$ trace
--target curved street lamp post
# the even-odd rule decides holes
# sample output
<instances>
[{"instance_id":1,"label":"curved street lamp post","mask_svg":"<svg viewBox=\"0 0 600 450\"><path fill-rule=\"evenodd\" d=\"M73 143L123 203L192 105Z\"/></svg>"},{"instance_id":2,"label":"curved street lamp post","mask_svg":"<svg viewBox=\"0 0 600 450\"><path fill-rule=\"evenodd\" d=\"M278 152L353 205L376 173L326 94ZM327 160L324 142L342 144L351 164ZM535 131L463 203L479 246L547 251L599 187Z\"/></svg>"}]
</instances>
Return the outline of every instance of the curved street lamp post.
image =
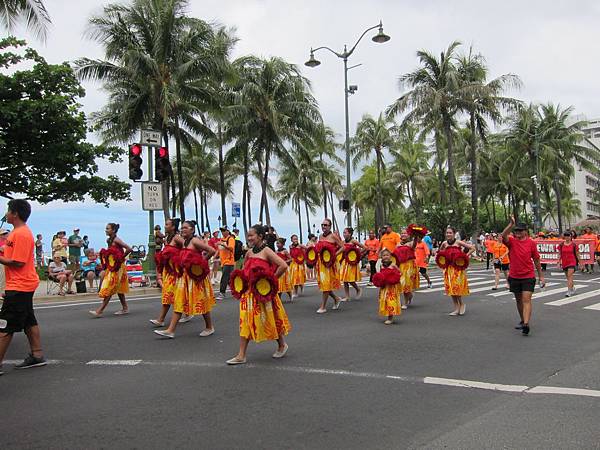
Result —
<instances>
[{"instance_id":1,"label":"curved street lamp post","mask_svg":"<svg viewBox=\"0 0 600 450\"><path fill-rule=\"evenodd\" d=\"M349 124L348 95L353 93L357 90L357 86L348 87L348 70L358 66L358 65L348 67L347 63L348 59L353 53L361 40L370 30L378 29L378 33L371 39L377 43L384 43L390 40L390 36L386 35L383 31L383 26L381 20L380 23L374 26L368 28L364 31L349 51L345 45L343 52L337 52L326 46L311 48L309 61L305 62L306 66L314 68L322 63L313 56L315 52L321 50L327 50L332 53L337 57L343 60L344 66L344 83L345 105L345 150L346 156L346 187L347 213L346 218L348 227L352 227L352 216L351 212L352 208L351 175L350 159Z\"/></svg>"}]
</instances>

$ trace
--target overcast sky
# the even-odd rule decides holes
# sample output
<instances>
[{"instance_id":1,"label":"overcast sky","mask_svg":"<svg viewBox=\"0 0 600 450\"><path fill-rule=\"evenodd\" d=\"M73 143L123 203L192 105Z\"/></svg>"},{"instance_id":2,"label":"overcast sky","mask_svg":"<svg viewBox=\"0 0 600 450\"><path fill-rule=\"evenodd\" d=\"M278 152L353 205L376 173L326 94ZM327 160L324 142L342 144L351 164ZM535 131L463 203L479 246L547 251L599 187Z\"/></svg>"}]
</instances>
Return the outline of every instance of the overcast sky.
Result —
<instances>
[{"instance_id":1,"label":"overcast sky","mask_svg":"<svg viewBox=\"0 0 600 450\"><path fill-rule=\"evenodd\" d=\"M415 51L424 48L438 55L453 40L464 42L464 52L471 45L486 57L491 78L507 72L519 75L524 85L521 91L510 93L525 101L559 103L564 106L574 106L577 113L592 119L600 116L598 97L598 74L600 67L600 2L590 0L554 1L464 1L402 0L370 1L333 0L327 1L246 0L210 1L191 0L189 14L235 28L239 42L233 55L253 54L261 56L279 56L300 66L310 80L326 123L334 128L342 142L344 130L342 61L327 52L320 52L316 55L323 63L314 70L304 66L310 48L325 45L341 52L344 44L352 45L364 29L383 20L384 30L392 39L384 44L375 44L366 36L351 59L351 64L363 64L350 72L349 83L359 85L359 91L350 100L350 124L352 134L358 120L365 113L376 115L399 96L398 76L417 67ZM139 186L134 186L134 202L114 204L107 210L100 206L67 204L54 204L41 208L32 219L32 228L47 235L58 229L78 225L100 245L101 225L107 220L127 223L121 227L123 238L141 244L140 231L147 225L147 216L139 207ZM104 2L96 0L45 0L53 22L47 42L44 46L19 29L16 34L26 37L49 62L71 61L82 56L101 58L104 52L97 44L83 37L90 15L101 13ZM84 83L88 95L81 101L87 114L102 108L105 98L97 84ZM295 218L285 212L274 214L274 225L286 235L296 231ZM125 163L111 167L103 166L103 173L116 173L126 178ZM215 218L219 213L216 198L208 212Z\"/></svg>"}]
</instances>

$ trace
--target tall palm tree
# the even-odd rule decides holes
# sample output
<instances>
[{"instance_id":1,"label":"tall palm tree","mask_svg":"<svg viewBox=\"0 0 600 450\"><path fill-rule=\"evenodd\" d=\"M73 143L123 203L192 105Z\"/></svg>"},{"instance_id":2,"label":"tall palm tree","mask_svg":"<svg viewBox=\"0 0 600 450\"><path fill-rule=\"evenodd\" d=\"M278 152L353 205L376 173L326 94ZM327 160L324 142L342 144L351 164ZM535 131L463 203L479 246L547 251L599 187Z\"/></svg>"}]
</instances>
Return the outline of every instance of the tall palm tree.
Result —
<instances>
[{"instance_id":1,"label":"tall palm tree","mask_svg":"<svg viewBox=\"0 0 600 450\"><path fill-rule=\"evenodd\" d=\"M314 170L319 173L320 181L322 192L321 199L323 203L323 213L325 218L329 217L328 210L328 187L326 181L330 172L335 170L336 167L342 165L343 161L336 153L338 145L335 139L335 131L322 123L318 125L317 131L312 137L312 145L318 157L318 161L314 161L315 165Z\"/></svg>"},{"instance_id":2,"label":"tall palm tree","mask_svg":"<svg viewBox=\"0 0 600 450\"><path fill-rule=\"evenodd\" d=\"M261 196L259 220L263 220L263 213L269 226L270 219L267 189L268 176L272 165L272 158L277 158L284 165L292 165L292 159L288 150L288 144L297 144L315 133L316 127L322 120L315 100L311 93L308 80L301 75L297 67L278 58L261 59L253 56L241 57L233 63L240 76L240 81L234 89L234 101L230 111L230 117L240 136L251 144L256 155L254 159L263 174L261 184Z\"/></svg>"},{"instance_id":3,"label":"tall palm tree","mask_svg":"<svg viewBox=\"0 0 600 450\"><path fill-rule=\"evenodd\" d=\"M484 57L480 54L474 54L471 46L468 53L459 57L457 61L457 68L462 86L460 90L459 101L462 108L468 115L469 140L469 153L468 158L470 165L471 206L472 211L471 220L472 233L478 234L480 228L479 221L479 199L477 179L478 167L478 154L477 150L479 139L485 143L488 132L488 120L495 124L500 124L503 118L502 112L514 110L522 104L515 99L503 96L503 92L510 88L517 88L521 86L521 82L518 76L511 74L504 74L492 80L487 81L488 69Z\"/></svg>"},{"instance_id":4,"label":"tall palm tree","mask_svg":"<svg viewBox=\"0 0 600 450\"><path fill-rule=\"evenodd\" d=\"M76 61L77 72L81 79L100 80L109 94L108 104L92 117L106 142L125 142L135 136L140 128L150 126L163 131L167 145L170 138L175 139L178 188L183 191L181 152L182 145L191 146L197 136L211 135L201 117L214 102L214 83L223 78L227 67L227 55L231 47L230 37L222 29L218 30L206 22L186 16L187 0L134 0L131 5L113 4L104 7L103 14L90 19L89 36L103 45L105 50L105 60L82 58ZM182 196L179 204L181 219L186 218Z\"/></svg>"},{"instance_id":5,"label":"tall palm tree","mask_svg":"<svg viewBox=\"0 0 600 450\"><path fill-rule=\"evenodd\" d=\"M455 41L450 44L446 50L441 52L439 59L429 52L424 50L417 51L417 56L421 64L415 71L401 75L399 82L401 90L407 85L410 90L404 94L388 107L387 113L390 118L402 113L406 113L402 123L416 123L434 132L437 153L439 184L442 204L446 204L446 190L442 167L442 161L446 161L447 166L448 184L451 203L458 202L453 162L454 142L452 131L455 116L459 109L458 95L461 87L460 76L456 68L456 50L462 43ZM442 138L441 134L445 138L446 154L442 154L443 150L441 146Z\"/></svg>"},{"instance_id":6,"label":"tall palm tree","mask_svg":"<svg viewBox=\"0 0 600 450\"><path fill-rule=\"evenodd\" d=\"M391 131L395 125L392 120L385 117L382 112L376 119L366 113L357 126L356 133L351 143L351 150L354 156L354 165L357 166L360 161L365 160L369 161L374 154L377 171L377 186L379 195L376 201L376 227L380 227L386 219L383 204L382 181L382 173L385 168L385 164L384 151L391 149L394 145L394 140Z\"/></svg>"},{"instance_id":7,"label":"tall palm tree","mask_svg":"<svg viewBox=\"0 0 600 450\"><path fill-rule=\"evenodd\" d=\"M51 22L49 15L42 0L0 0L0 25L9 31L13 30L18 21L24 21L27 29L33 32L35 36L46 42L48 27Z\"/></svg>"}]
</instances>

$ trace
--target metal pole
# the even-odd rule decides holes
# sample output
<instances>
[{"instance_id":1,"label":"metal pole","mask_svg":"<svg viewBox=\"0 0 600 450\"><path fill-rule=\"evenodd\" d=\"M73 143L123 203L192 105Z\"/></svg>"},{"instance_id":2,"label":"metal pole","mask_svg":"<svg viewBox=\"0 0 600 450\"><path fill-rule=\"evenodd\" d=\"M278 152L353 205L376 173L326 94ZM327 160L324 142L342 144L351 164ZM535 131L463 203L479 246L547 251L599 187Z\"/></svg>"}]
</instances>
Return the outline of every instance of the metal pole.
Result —
<instances>
[{"instance_id":1,"label":"metal pole","mask_svg":"<svg viewBox=\"0 0 600 450\"><path fill-rule=\"evenodd\" d=\"M148 276L150 281L150 285L153 285L156 281L156 275L155 254L156 246L154 238L154 211L149 211L149 222L148 251L146 256L146 260L148 263ZM148 147L148 181L153 181L153 168L152 164L153 154L153 147Z\"/></svg>"},{"instance_id":2,"label":"metal pole","mask_svg":"<svg viewBox=\"0 0 600 450\"><path fill-rule=\"evenodd\" d=\"M348 95L348 78L347 57L343 57L344 65L344 84L345 106L345 124L346 138L345 142L346 160L346 197L349 203L347 214L347 226L352 228L352 202L351 179L350 154L350 143L349 118ZM346 46L344 49L344 54L346 54Z\"/></svg>"},{"instance_id":3,"label":"metal pole","mask_svg":"<svg viewBox=\"0 0 600 450\"><path fill-rule=\"evenodd\" d=\"M540 206L540 200L539 185L540 181L539 154L539 144L537 141L537 135L536 137L535 145L536 167L536 176L534 194L535 192L535 223L534 232L537 233L541 229Z\"/></svg>"}]
</instances>

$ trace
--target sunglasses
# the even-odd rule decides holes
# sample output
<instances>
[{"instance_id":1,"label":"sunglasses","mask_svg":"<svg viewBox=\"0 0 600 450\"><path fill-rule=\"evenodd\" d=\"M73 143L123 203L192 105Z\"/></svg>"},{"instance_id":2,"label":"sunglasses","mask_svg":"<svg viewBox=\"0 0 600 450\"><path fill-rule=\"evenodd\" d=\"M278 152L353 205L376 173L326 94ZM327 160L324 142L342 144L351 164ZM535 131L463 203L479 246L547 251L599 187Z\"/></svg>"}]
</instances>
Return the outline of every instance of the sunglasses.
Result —
<instances>
[{"instance_id":1,"label":"sunglasses","mask_svg":"<svg viewBox=\"0 0 600 450\"><path fill-rule=\"evenodd\" d=\"M331 225L326 223L324 223L320 225L322 226L320 227L330 227Z\"/></svg>"}]
</instances>

